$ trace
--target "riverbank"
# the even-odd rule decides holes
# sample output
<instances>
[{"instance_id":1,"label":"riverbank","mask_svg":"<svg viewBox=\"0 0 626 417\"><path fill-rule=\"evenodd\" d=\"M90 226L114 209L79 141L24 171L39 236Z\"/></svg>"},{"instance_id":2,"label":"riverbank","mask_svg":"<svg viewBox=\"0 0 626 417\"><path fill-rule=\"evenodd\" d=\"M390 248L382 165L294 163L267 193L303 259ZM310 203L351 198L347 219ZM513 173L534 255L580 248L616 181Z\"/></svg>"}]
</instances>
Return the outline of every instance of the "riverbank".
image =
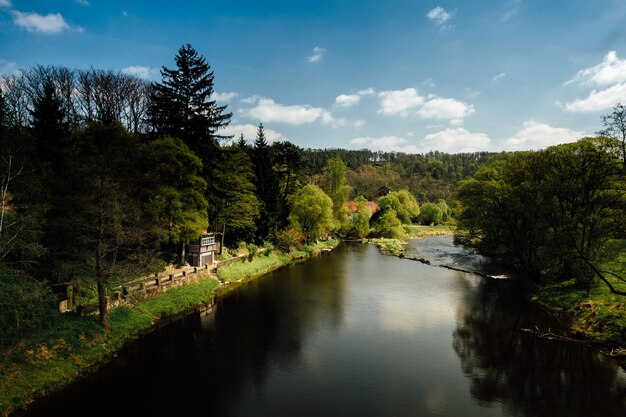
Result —
<instances>
[{"instance_id":1,"label":"riverbank","mask_svg":"<svg viewBox=\"0 0 626 417\"><path fill-rule=\"evenodd\" d=\"M443 225L434 226L412 225L404 225L405 237L404 239L385 238L379 238L363 239L362 241L376 245L381 252L386 255L402 257L406 251L406 245L410 239L416 239L434 236L453 235L457 227L453 226Z\"/></svg>"},{"instance_id":2,"label":"riverbank","mask_svg":"<svg viewBox=\"0 0 626 417\"><path fill-rule=\"evenodd\" d=\"M564 314L572 318L570 332L573 338L588 341L599 346L603 352L617 357L626 362L626 297L612 294L604 284L598 282L590 291L589 297L576 283L574 279L558 283L550 284L533 289L532 300L540 304L555 314Z\"/></svg>"},{"instance_id":3,"label":"riverbank","mask_svg":"<svg viewBox=\"0 0 626 417\"><path fill-rule=\"evenodd\" d=\"M327 241L288 253L275 251L258 255L251 261L237 262L218 269L216 276L203 271L204 276L189 285L177 287L132 305L119 307L111 312L110 321L111 329L105 333L94 317L85 317L68 314L62 315L47 329L0 353L4 357L0 364L0 415L5 416L18 409L23 408L37 398L58 390L95 370L105 363L126 345L163 320L190 310L204 306L215 297L222 296L240 284L292 263L337 247L338 241Z\"/></svg>"}]
</instances>

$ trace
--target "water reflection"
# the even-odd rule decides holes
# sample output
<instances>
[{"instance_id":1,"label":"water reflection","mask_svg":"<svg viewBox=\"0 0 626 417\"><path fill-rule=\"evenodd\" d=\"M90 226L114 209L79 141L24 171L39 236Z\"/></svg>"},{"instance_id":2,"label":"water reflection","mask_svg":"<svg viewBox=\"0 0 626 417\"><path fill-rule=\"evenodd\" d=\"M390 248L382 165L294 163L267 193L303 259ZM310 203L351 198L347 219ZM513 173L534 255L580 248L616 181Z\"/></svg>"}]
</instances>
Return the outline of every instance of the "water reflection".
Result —
<instances>
[{"instance_id":1,"label":"water reflection","mask_svg":"<svg viewBox=\"0 0 626 417\"><path fill-rule=\"evenodd\" d=\"M460 359L463 372L471 381L470 390L473 397L486 406L500 405L511 415L536 416L626 416L626 375L613 361L581 345L540 339L515 330L524 327L556 328L558 322L550 322L548 317L522 302L516 294L518 290L513 283L483 281L477 288L468 285L466 296L457 313L457 327L453 334L453 346Z\"/></svg>"},{"instance_id":2,"label":"water reflection","mask_svg":"<svg viewBox=\"0 0 626 417\"><path fill-rule=\"evenodd\" d=\"M440 416L569 415L609 416L623 414L624 374L611 362L577 346L554 344L511 331L523 327L558 325L515 297L517 290L508 282L485 281L477 276L379 254L375 247L366 245L343 245L335 253L283 269L241 288L220 303L214 317L191 316L156 331L129 347L119 358L93 376L29 409L29 416L239 416ZM446 240L423 243L445 254Z\"/></svg>"}]
</instances>

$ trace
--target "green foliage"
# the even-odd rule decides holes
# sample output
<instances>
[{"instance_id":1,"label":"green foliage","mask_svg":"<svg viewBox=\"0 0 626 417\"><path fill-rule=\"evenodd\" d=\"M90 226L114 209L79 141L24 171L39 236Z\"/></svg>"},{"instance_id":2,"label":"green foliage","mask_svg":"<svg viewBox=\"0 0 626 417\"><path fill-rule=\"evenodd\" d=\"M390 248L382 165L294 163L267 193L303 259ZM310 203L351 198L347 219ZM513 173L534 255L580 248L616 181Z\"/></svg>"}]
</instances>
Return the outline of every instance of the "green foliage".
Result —
<instances>
[{"instance_id":1,"label":"green foliage","mask_svg":"<svg viewBox=\"0 0 626 417\"><path fill-rule=\"evenodd\" d=\"M247 152L237 147L227 147L215 152L212 162L212 180L208 185L208 198L212 202L208 207L208 212L212 228L217 231L226 232L225 238L226 242L234 242L241 239L251 239L254 234L257 221L260 215L261 204L255 193L256 191L253 181L255 177L252 162Z\"/></svg>"},{"instance_id":2,"label":"green foliage","mask_svg":"<svg viewBox=\"0 0 626 417\"><path fill-rule=\"evenodd\" d=\"M51 322L58 313L52 307L53 296L47 286L21 273L1 266L0 271L0 346L7 346L18 342L43 328Z\"/></svg>"},{"instance_id":3,"label":"green foliage","mask_svg":"<svg viewBox=\"0 0 626 417\"><path fill-rule=\"evenodd\" d=\"M162 83L153 83L153 92L151 96L149 111L149 120L159 136L170 136L179 138L204 161L210 155L206 153L216 146L217 142L219 129L229 124L232 113L226 113L226 106L218 106L212 96L214 92L214 76L210 66L206 61L191 45L187 44L179 49L175 58L176 66L175 70L164 67L161 71Z\"/></svg>"},{"instance_id":4,"label":"green foliage","mask_svg":"<svg viewBox=\"0 0 626 417\"><path fill-rule=\"evenodd\" d=\"M425 225L435 225L440 223L443 219L443 212L439 205L434 203L426 203L421 207L420 222Z\"/></svg>"},{"instance_id":5,"label":"green foliage","mask_svg":"<svg viewBox=\"0 0 626 417\"><path fill-rule=\"evenodd\" d=\"M334 226L333 214L332 209L333 205L330 197L326 195L322 189L315 185L310 184L304 187L290 199L292 210L289 218L293 226L298 228L303 232L306 242L309 243L320 238L332 230Z\"/></svg>"},{"instance_id":6,"label":"green foliage","mask_svg":"<svg viewBox=\"0 0 626 417\"><path fill-rule=\"evenodd\" d=\"M595 278L601 278L611 290L618 290L611 271L604 272L597 266L602 262L607 240L623 235L626 200L626 186L621 168L621 160L615 150L615 142L601 138L586 139L573 143L551 147L541 152L502 155L481 168L474 178L462 183L459 190L459 197L463 203L462 226L481 237L481 248L509 261L532 278L549 277L553 279L567 279L573 276L590 291Z\"/></svg>"},{"instance_id":7,"label":"green foliage","mask_svg":"<svg viewBox=\"0 0 626 417\"><path fill-rule=\"evenodd\" d=\"M393 209L396 213L397 218L404 224L410 224L417 219L420 213L420 208L414 196L406 190L401 190L397 191L392 191L387 195L379 198L378 203L382 211L389 208Z\"/></svg>"},{"instance_id":8,"label":"green foliage","mask_svg":"<svg viewBox=\"0 0 626 417\"><path fill-rule=\"evenodd\" d=\"M257 245L251 243L247 245L248 253L248 261L251 262L257 256L259 249Z\"/></svg>"},{"instance_id":9,"label":"green foliage","mask_svg":"<svg viewBox=\"0 0 626 417\"><path fill-rule=\"evenodd\" d=\"M204 196L206 184L200 175L202 170L202 161L178 138L164 137L151 142L146 145L142 162L145 166L143 170L147 191L156 220L157 233L164 237L166 241L179 244L198 237L208 227L207 216L207 201Z\"/></svg>"},{"instance_id":10,"label":"green foliage","mask_svg":"<svg viewBox=\"0 0 626 417\"><path fill-rule=\"evenodd\" d=\"M300 244L305 240L305 236L302 231L298 228L291 226L278 232L276 238L278 247L283 251L288 253L294 248L298 248L302 245Z\"/></svg>"},{"instance_id":11,"label":"green foliage","mask_svg":"<svg viewBox=\"0 0 626 417\"><path fill-rule=\"evenodd\" d=\"M404 238L404 232L401 225L402 225L401 221L397 218L395 210L392 208L386 208L379 217L375 227L378 236L387 238L400 239Z\"/></svg>"},{"instance_id":12,"label":"green foliage","mask_svg":"<svg viewBox=\"0 0 626 417\"><path fill-rule=\"evenodd\" d=\"M339 158L334 158L329 160L324 168L321 180L321 186L324 191L332 200L335 214L337 217L344 204L348 199L351 189L351 187L346 184L346 177L347 165Z\"/></svg>"}]
</instances>

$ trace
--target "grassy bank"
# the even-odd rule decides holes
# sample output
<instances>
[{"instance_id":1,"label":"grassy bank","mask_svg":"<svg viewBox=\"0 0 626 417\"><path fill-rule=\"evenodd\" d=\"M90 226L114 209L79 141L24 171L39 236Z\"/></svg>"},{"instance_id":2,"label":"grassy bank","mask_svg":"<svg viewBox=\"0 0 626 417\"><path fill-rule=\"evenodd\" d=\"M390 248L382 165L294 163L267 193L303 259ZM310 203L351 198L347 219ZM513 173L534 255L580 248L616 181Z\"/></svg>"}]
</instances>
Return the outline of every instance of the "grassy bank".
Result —
<instances>
[{"instance_id":1,"label":"grassy bank","mask_svg":"<svg viewBox=\"0 0 626 417\"><path fill-rule=\"evenodd\" d=\"M376 238L364 239L363 242L375 244L383 254L394 256L402 256L406 251L405 245L408 239L413 239L434 236L448 235L453 234L456 229L456 226L441 225L435 226L411 225L403 225L405 235L405 239L381 238Z\"/></svg>"},{"instance_id":2,"label":"grassy bank","mask_svg":"<svg viewBox=\"0 0 626 417\"><path fill-rule=\"evenodd\" d=\"M292 262L335 247L338 242L330 240L286 254L274 250L269 256L260 255L249 261L232 264L219 270L217 278L206 273L203 278L189 285L173 288L152 298L143 300L133 305L115 308L110 317L111 330L104 332L94 317L82 317L69 314L62 315L45 330L0 353L4 357L0 363L0 415L5 416L17 409L24 407L36 398L57 390L105 363L126 344L138 337L160 320L203 305L212 298L235 287L237 282L243 282L259 276ZM221 285L220 281L235 285Z\"/></svg>"},{"instance_id":3,"label":"grassy bank","mask_svg":"<svg viewBox=\"0 0 626 417\"><path fill-rule=\"evenodd\" d=\"M588 298L585 290L573 280L551 284L536 289L534 299L550 309L556 311L564 311L574 318L573 331L579 335L611 348L620 346L626 349L626 296L612 294L604 283L597 280L591 289ZM626 240L613 241L608 251L617 254L603 264L601 269L611 271L626 278ZM626 291L626 283L615 280L612 284L619 290Z\"/></svg>"}]
</instances>

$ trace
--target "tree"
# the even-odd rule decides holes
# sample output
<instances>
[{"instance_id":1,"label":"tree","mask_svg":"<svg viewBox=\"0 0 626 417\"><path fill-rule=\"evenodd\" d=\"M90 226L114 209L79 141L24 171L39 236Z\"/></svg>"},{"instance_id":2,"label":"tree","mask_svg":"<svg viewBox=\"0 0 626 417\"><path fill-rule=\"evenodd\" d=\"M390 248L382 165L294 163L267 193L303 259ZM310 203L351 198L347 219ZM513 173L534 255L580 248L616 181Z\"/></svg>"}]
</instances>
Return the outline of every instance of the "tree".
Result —
<instances>
[{"instance_id":1,"label":"tree","mask_svg":"<svg viewBox=\"0 0 626 417\"><path fill-rule=\"evenodd\" d=\"M278 220L279 179L274 169L274 156L272 150L268 145L265 137L263 123L258 126L257 135L252 152L252 159L254 167L255 179L255 185L258 197L261 203L261 214L257 226L257 234L263 240L275 235L279 227Z\"/></svg>"},{"instance_id":2,"label":"tree","mask_svg":"<svg viewBox=\"0 0 626 417\"><path fill-rule=\"evenodd\" d=\"M321 181L321 187L333 201L333 207L335 215L339 217L340 213L350 194L351 188L346 182L347 165L339 158L329 159L324 169Z\"/></svg>"},{"instance_id":3,"label":"tree","mask_svg":"<svg viewBox=\"0 0 626 417\"><path fill-rule=\"evenodd\" d=\"M394 209L390 207L382 211L375 224L375 229L378 235L382 237L400 239L404 237L404 232L401 226L401 221L397 217L396 213Z\"/></svg>"},{"instance_id":4,"label":"tree","mask_svg":"<svg viewBox=\"0 0 626 417\"><path fill-rule=\"evenodd\" d=\"M391 208L395 211L398 218L403 224L411 224L413 220L417 220L420 213L420 208L414 196L407 190L401 190L392 192L387 195L379 198L378 203L382 211L388 208Z\"/></svg>"},{"instance_id":5,"label":"tree","mask_svg":"<svg viewBox=\"0 0 626 417\"><path fill-rule=\"evenodd\" d=\"M74 187L65 202L65 209L56 220L60 228L71 231L71 236L65 243L65 250L74 261L78 272L88 277L95 277L97 289L100 321L103 327L108 328L107 287L111 277L127 274L129 270L143 267L138 259L147 253L147 245L152 241L147 234L147 229L143 220L143 208L136 196L138 174L136 156L140 155L136 140L119 124L104 125L95 123L77 135L73 154L67 175Z\"/></svg>"},{"instance_id":6,"label":"tree","mask_svg":"<svg viewBox=\"0 0 626 417\"><path fill-rule=\"evenodd\" d=\"M207 228L207 201L205 197L206 184L200 175L202 171L202 164L200 160L180 139L165 137L148 143L145 147L142 163L144 166L144 186L150 195L149 199L155 211L155 219L161 234L167 242L178 246L179 264L183 264L185 260L185 244L191 239L199 237Z\"/></svg>"},{"instance_id":7,"label":"tree","mask_svg":"<svg viewBox=\"0 0 626 417\"><path fill-rule=\"evenodd\" d=\"M620 144L622 163L626 171L626 107L619 102L613 109L612 114L601 116L604 129L597 134L618 140Z\"/></svg>"},{"instance_id":8,"label":"tree","mask_svg":"<svg viewBox=\"0 0 626 417\"><path fill-rule=\"evenodd\" d=\"M308 243L320 238L332 230L334 225L332 209L333 205L332 201L328 195L326 195L322 189L315 185L309 184L291 197L290 201L292 209L289 218L292 224L303 232Z\"/></svg>"},{"instance_id":9,"label":"tree","mask_svg":"<svg viewBox=\"0 0 626 417\"><path fill-rule=\"evenodd\" d=\"M441 209L437 204L429 202L424 204L421 208L420 220L424 225L438 224L442 221L443 217L443 213Z\"/></svg>"},{"instance_id":10,"label":"tree","mask_svg":"<svg viewBox=\"0 0 626 417\"><path fill-rule=\"evenodd\" d=\"M161 71L162 83L152 83L151 102L148 111L148 116L151 124L159 136L167 135L180 138L193 151L200 156L206 168L208 155L215 147L217 140L223 138L217 132L229 124L232 113L226 113L226 106L218 106L212 96L214 92L214 75L209 64L189 43L179 49L175 58L176 68L170 69L163 66Z\"/></svg>"},{"instance_id":11,"label":"tree","mask_svg":"<svg viewBox=\"0 0 626 417\"><path fill-rule=\"evenodd\" d=\"M208 217L215 231L222 231L222 248L226 237L227 228L232 235L231 242L239 240L248 240L254 233L256 222L260 214L260 203L255 193L253 165L250 158L246 151L234 146L220 149L216 155L213 166L216 171L212 176L216 179L209 184L211 203L208 207Z\"/></svg>"},{"instance_id":12,"label":"tree","mask_svg":"<svg viewBox=\"0 0 626 417\"><path fill-rule=\"evenodd\" d=\"M357 211L352 215L351 222L351 229L349 233L350 234L358 238L365 238L369 233L370 228L369 223L371 216L371 212L368 206L368 202L363 196L359 196L354 199L357 205Z\"/></svg>"}]
</instances>

